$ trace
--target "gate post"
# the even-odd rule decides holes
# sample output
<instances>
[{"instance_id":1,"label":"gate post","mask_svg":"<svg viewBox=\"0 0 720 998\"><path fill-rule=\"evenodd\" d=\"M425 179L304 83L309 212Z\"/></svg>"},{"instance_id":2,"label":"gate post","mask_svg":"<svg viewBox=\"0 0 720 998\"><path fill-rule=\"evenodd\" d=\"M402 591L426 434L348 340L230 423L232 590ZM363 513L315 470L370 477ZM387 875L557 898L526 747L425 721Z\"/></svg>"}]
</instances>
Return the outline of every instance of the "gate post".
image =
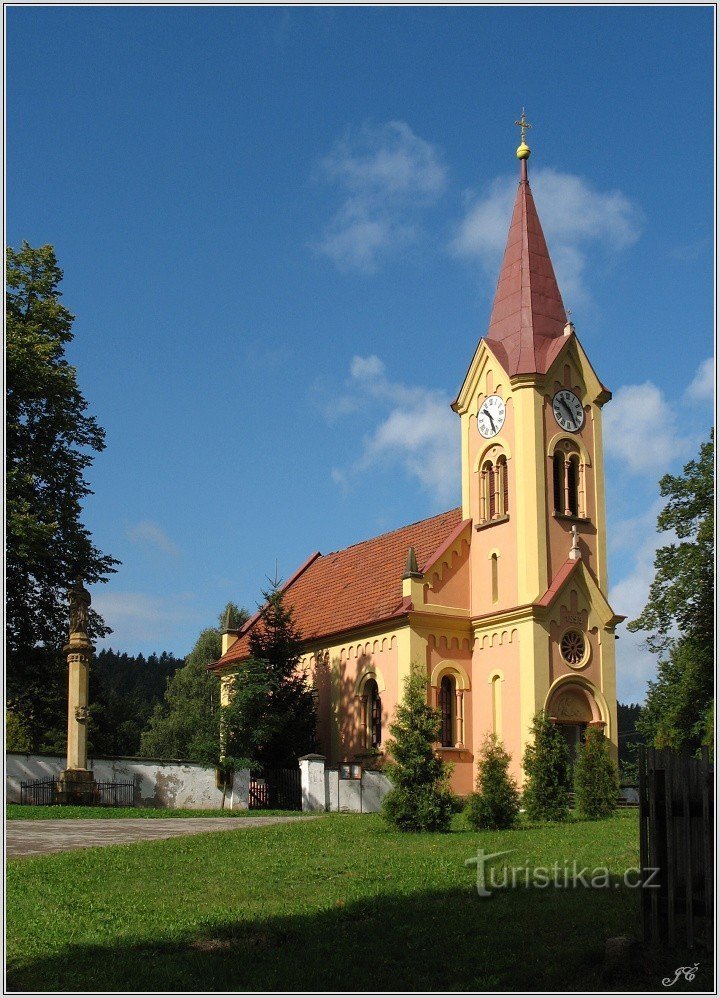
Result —
<instances>
[{"instance_id":1,"label":"gate post","mask_svg":"<svg viewBox=\"0 0 720 998\"><path fill-rule=\"evenodd\" d=\"M241 769L235 771L233 775L233 783L232 787L230 808L234 810L237 809L247 810L249 806L249 793L250 773L250 769Z\"/></svg>"},{"instance_id":2,"label":"gate post","mask_svg":"<svg viewBox=\"0 0 720 998\"><path fill-rule=\"evenodd\" d=\"M325 772L325 757L317 754L308 754L299 759L301 779L302 811L323 811L327 810L326 801Z\"/></svg>"}]
</instances>

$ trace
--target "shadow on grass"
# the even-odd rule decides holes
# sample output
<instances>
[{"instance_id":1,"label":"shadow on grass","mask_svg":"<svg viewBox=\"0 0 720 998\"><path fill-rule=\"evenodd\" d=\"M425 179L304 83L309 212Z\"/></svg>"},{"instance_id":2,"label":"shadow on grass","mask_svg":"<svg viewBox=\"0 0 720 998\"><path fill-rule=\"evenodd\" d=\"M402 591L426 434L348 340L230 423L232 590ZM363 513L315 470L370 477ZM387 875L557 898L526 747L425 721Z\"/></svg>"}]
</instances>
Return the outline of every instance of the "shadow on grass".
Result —
<instances>
[{"instance_id":1,"label":"shadow on grass","mask_svg":"<svg viewBox=\"0 0 720 998\"><path fill-rule=\"evenodd\" d=\"M244 920L240 911L235 921L200 921L184 935L158 926L152 937L118 939L114 945L70 945L54 955L8 966L8 991L441 991L662 990L662 978L673 975L677 967L700 962L699 974L691 984L680 978L673 991L711 990L713 961L701 951L652 954L639 947L619 967L609 968L604 960L606 938L639 933L639 893L615 881L606 889L505 889L481 900L471 884L467 889L400 894L380 888L373 898L345 899L341 885L334 907L301 915Z\"/></svg>"}]
</instances>

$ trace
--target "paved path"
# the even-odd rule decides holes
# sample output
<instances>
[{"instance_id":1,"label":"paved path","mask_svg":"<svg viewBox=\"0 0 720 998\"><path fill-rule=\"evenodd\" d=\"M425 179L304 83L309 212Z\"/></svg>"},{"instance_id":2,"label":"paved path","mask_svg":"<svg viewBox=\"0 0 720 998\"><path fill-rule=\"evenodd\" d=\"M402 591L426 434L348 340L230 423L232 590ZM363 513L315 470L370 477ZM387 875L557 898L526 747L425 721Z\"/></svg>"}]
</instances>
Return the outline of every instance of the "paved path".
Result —
<instances>
[{"instance_id":1,"label":"paved path","mask_svg":"<svg viewBox=\"0 0 720 998\"><path fill-rule=\"evenodd\" d=\"M313 816L268 816L225 818L196 818L174 819L151 818L30 820L10 820L6 822L6 855L10 857L41 855L76 849L153 840L159 840L208 832L250 828L308 819Z\"/></svg>"}]
</instances>

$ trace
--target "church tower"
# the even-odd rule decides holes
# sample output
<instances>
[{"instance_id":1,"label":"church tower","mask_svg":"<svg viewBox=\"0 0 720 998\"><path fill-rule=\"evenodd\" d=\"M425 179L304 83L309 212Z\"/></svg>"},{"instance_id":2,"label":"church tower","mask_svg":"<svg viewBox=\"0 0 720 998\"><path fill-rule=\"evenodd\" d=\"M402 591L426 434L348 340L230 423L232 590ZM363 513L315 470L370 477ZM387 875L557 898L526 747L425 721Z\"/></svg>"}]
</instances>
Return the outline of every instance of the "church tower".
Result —
<instances>
[{"instance_id":1,"label":"church tower","mask_svg":"<svg viewBox=\"0 0 720 998\"><path fill-rule=\"evenodd\" d=\"M452 787L463 796L474 788L478 755L487 733L496 732L510 754L515 775L522 779L522 759L534 715L543 708L561 725L573 753L588 726L602 727L616 752L615 627L622 619L608 605L601 409L612 396L597 377L565 311L528 178L527 120L521 116L520 178L487 335L480 340L453 408L461 420L462 506L325 555L316 550L282 587L304 639L303 666L318 692L318 741L328 761L377 766L385 758L389 728L403 694L403 681L413 667L427 669L429 703L438 708L441 724L438 752L453 766ZM211 667L222 677L225 700L251 652L250 632L262 622L262 609L236 631L226 628L221 659Z\"/></svg>"},{"instance_id":2,"label":"church tower","mask_svg":"<svg viewBox=\"0 0 720 998\"><path fill-rule=\"evenodd\" d=\"M545 707L561 726L573 751L588 724L601 727L617 749L614 629L623 618L614 614L607 600L606 530L602 438L602 407L612 396L597 377L565 311L528 179L529 148L524 139L529 124L522 113L519 149L520 179L487 334L479 343L453 407L461 419L462 475L462 516L473 523L470 549L474 754L484 731L495 731L511 753L517 774L534 713Z\"/></svg>"}]
</instances>

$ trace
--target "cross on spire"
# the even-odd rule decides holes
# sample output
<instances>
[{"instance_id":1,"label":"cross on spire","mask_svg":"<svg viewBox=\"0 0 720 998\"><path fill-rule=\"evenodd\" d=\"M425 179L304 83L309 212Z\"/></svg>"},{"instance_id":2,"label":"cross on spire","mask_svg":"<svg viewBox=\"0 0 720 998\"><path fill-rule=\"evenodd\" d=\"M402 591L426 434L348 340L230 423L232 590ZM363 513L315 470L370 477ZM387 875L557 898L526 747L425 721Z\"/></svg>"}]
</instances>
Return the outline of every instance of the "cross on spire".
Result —
<instances>
[{"instance_id":1,"label":"cross on spire","mask_svg":"<svg viewBox=\"0 0 720 998\"><path fill-rule=\"evenodd\" d=\"M515 125L520 127L521 133L521 144L525 144L526 131L532 128L532 125L527 121L525 113L525 108L523 107L520 119L515 122Z\"/></svg>"}]
</instances>

